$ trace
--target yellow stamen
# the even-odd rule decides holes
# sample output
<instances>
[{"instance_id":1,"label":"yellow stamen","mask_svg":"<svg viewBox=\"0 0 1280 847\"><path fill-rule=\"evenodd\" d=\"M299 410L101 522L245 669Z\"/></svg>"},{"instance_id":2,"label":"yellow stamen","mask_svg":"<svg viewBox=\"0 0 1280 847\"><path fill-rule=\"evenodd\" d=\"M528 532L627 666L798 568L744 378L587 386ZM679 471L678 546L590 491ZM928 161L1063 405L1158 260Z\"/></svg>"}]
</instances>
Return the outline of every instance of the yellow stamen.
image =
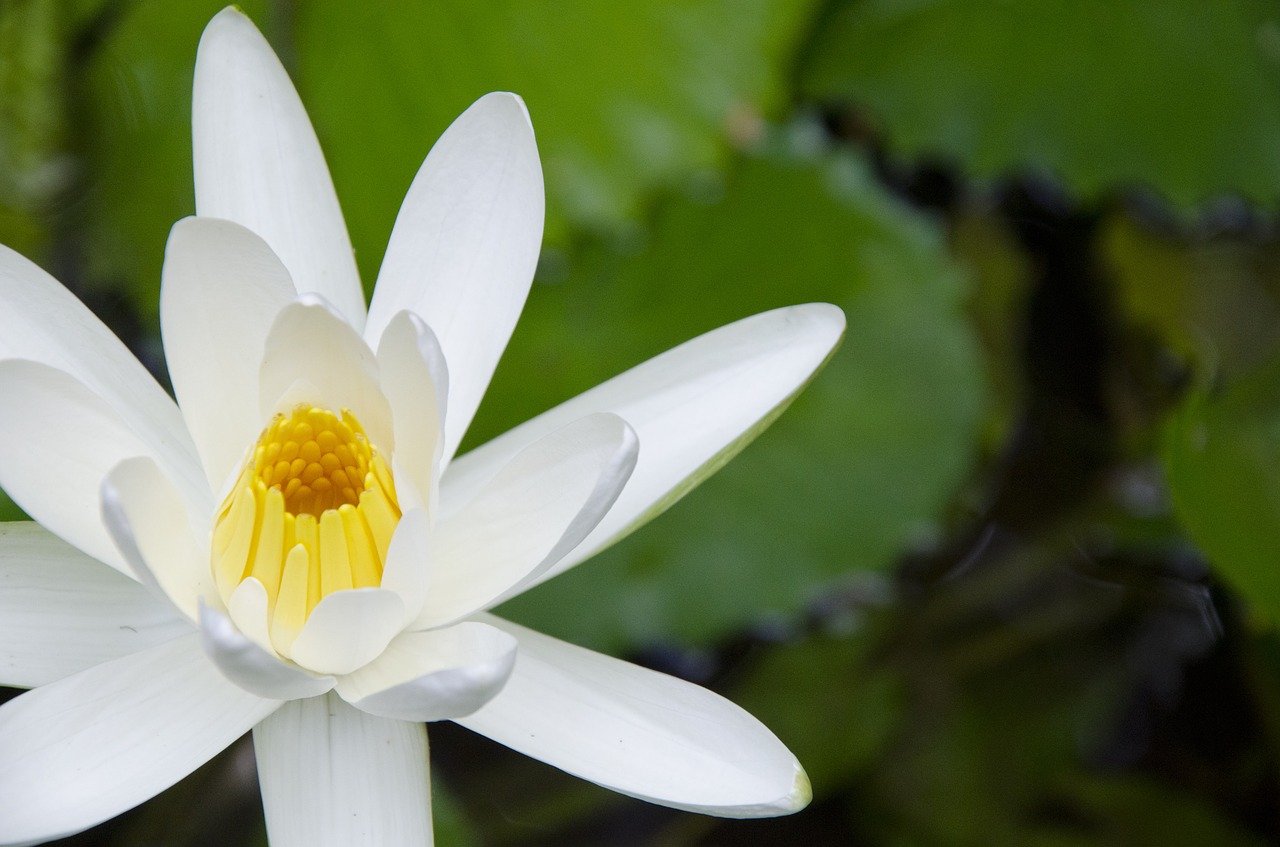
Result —
<instances>
[{"instance_id":1,"label":"yellow stamen","mask_svg":"<svg viewBox=\"0 0 1280 847\"><path fill-rule=\"evenodd\" d=\"M340 418L328 410L303 404L287 415L278 413L263 433L213 522L211 564L216 585L226 603L243 579L256 578L266 587L271 638L277 650L286 655L309 614L326 595L349 588L379 587L391 537L401 516L391 471L350 410L343 409Z\"/></svg>"}]
</instances>

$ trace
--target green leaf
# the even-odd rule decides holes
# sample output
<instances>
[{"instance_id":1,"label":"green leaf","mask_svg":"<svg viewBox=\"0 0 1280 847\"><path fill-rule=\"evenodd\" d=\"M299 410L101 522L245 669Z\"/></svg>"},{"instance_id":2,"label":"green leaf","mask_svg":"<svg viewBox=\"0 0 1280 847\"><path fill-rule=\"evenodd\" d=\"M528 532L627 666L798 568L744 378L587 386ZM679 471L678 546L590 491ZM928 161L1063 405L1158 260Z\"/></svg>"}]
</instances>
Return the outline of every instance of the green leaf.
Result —
<instances>
[{"instance_id":1,"label":"green leaf","mask_svg":"<svg viewBox=\"0 0 1280 847\"><path fill-rule=\"evenodd\" d=\"M534 626L580 642L613 647L672 636L705 642L763 616L794 613L833 580L856 570L887 568L907 545L931 534L934 520L968 470L984 400L984 384L974 335L961 310L965 279L947 259L936 230L882 194L859 161L841 156L800 162L777 157L745 160L716 201L687 200L667 208L648 246L632 256L601 249L577 261L562 284L537 286L471 435L479 441L694 335L752 313L792 303L825 300L844 307L850 324L843 348L770 431L675 508L589 563L506 605L506 612Z\"/></svg>"},{"instance_id":2,"label":"green leaf","mask_svg":"<svg viewBox=\"0 0 1280 847\"><path fill-rule=\"evenodd\" d=\"M693 172L720 167L727 147L754 139L761 118L782 101L781 84L797 40L808 20L814 0L700 0L696 2L603 3L581 0L547 4L531 0L484 3L393 1L360 8L357 27L350 7L335 2L297 5L298 81L331 165L365 281L371 285L399 205L427 151L446 126L479 96L491 90L512 90L526 98L536 128L548 186L548 242L564 244L573 227L610 232L633 227L653 191L684 182Z\"/></svg>"},{"instance_id":3,"label":"green leaf","mask_svg":"<svg viewBox=\"0 0 1280 847\"><path fill-rule=\"evenodd\" d=\"M1214 566L1270 621L1280 620L1280 482L1280 357L1214 394L1202 389L1193 392L1167 425L1161 454L1176 512L1190 537L1206 554Z\"/></svg>"},{"instance_id":4,"label":"green leaf","mask_svg":"<svg viewBox=\"0 0 1280 847\"><path fill-rule=\"evenodd\" d=\"M884 127L890 144L910 156L939 155L957 160L963 168L982 178L997 177L1017 168L1048 169L1086 196L1134 182L1152 185L1181 207L1230 191L1269 203L1280 189L1280 10L1268 0L1129 0L1043 0L1031 4L996 0L938 0L923 2L844 0L821 33L802 79L806 92L820 98L841 98L867 107Z\"/></svg>"}]
</instances>

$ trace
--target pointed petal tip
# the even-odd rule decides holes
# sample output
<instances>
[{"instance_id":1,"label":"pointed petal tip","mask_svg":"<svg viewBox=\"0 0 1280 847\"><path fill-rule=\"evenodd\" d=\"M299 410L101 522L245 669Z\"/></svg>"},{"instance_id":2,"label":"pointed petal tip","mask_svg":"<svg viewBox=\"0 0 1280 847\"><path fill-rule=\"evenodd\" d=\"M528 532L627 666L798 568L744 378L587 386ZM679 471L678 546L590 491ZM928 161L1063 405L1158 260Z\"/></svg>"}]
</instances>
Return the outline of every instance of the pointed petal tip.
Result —
<instances>
[{"instance_id":1,"label":"pointed petal tip","mask_svg":"<svg viewBox=\"0 0 1280 847\"><path fill-rule=\"evenodd\" d=\"M238 5L230 5L225 7L214 16L205 27L198 42L196 67L198 75L201 63L201 53L207 61L209 52L220 52L235 45L248 46L252 49L259 49L266 45L265 38L257 27Z\"/></svg>"},{"instance_id":2,"label":"pointed petal tip","mask_svg":"<svg viewBox=\"0 0 1280 847\"><path fill-rule=\"evenodd\" d=\"M782 814L791 814L802 810L809 805L813 797L812 784L804 768L796 761L795 766L795 780L792 792L784 799Z\"/></svg>"},{"instance_id":3,"label":"pointed petal tip","mask_svg":"<svg viewBox=\"0 0 1280 847\"><path fill-rule=\"evenodd\" d=\"M838 339L843 337L847 324L846 316L840 307L828 303L816 302L790 307L791 312L798 317L802 317L806 321L825 334L834 336Z\"/></svg>"}]
</instances>

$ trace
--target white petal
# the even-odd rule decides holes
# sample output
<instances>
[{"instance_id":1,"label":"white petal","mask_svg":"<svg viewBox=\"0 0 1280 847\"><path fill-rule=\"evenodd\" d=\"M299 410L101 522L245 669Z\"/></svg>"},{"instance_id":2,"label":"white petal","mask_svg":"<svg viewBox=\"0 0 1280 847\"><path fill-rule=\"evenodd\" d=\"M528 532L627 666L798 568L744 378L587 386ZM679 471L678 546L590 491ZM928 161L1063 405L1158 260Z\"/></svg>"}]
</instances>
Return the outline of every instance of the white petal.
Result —
<instances>
[{"instance_id":1,"label":"white petal","mask_svg":"<svg viewBox=\"0 0 1280 847\"><path fill-rule=\"evenodd\" d=\"M131 575L103 525L100 513L100 486L110 470L125 458L145 456L161 460L153 445L143 440L107 402L68 374L36 362L17 360L0 361L0 484L29 515L51 531L93 557ZM183 486L180 499L188 508L209 513L212 500L201 471L197 487Z\"/></svg>"},{"instance_id":2,"label":"white petal","mask_svg":"<svg viewBox=\"0 0 1280 847\"><path fill-rule=\"evenodd\" d=\"M381 583L381 588L394 592L402 601L404 617L400 621L401 628L417 617L423 606L430 586L432 560L429 522L425 511L419 508L404 513L396 528L389 546Z\"/></svg>"},{"instance_id":3,"label":"white petal","mask_svg":"<svg viewBox=\"0 0 1280 847\"><path fill-rule=\"evenodd\" d=\"M212 581L208 554L197 547L186 510L172 485L150 458L140 457L124 460L111 470L101 487L102 520L124 558L138 579L172 602L176 610L193 622L197 619L199 599L217 597Z\"/></svg>"},{"instance_id":4,"label":"white petal","mask_svg":"<svg viewBox=\"0 0 1280 847\"><path fill-rule=\"evenodd\" d=\"M33 263L0 244L0 359L30 359L66 373L101 398L152 450L166 471L184 490L206 488L197 453L176 405L130 352L75 296ZM7 414L11 402L0 393L0 414Z\"/></svg>"},{"instance_id":5,"label":"white petal","mask_svg":"<svg viewBox=\"0 0 1280 847\"><path fill-rule=\"evenodd\" d=\"M513 634L519 641L517 668L501 692L480 711L457 722L516 750L615 791L671 807L727 817L766 817L794 812L808 803L811 793L806 775L788 749L760 722L724 698L696 685L568 644L486 615L480 618Z\"/></svg>"},{"instance_id":6,"label":"white petal","mask_svg":"<svg viewBox=\"0 0 1280 847\"><path fill-rule=\"evenodd\" d=\"M380 718L357 711L332 693L324 697L290 702L254 730L254 742L268 835L272 847L319 847L329 845L348 847L430 847L433 843L426 727L422 724Z\"/></svg>"},{"instance_id":7,"label":"white petal","mask_svg":"<svg viewBox=\"0 0 1280 847\"><path fill-rule=\"evenodd\" d=\"M546 435L517 454L468 505L438 522L433 539L434 567L427 602L414 628L437 626L494 605L534 582L588 535L614 503L636 464L638 445L633 429L617 415L596 413Z\"/></svg>"},{"instance_id":8,"label":"white petal","mask_svg":"<svg viewBox=\"0 0 1280 847\"><path fill-rule=\"evenodd\" d=\"M248 694L225 680L201 653L198 633L193 633L138 653L115 660L26 693L0 707L0 839L3 844L33 843L78 832L140 804L192 772L277 708L279 704Z\"/></svg>"},{"instance_id":9,"label":"white petal","mask_svg":"<svg viewBox=\"0 0 1280 847\"><path fill-rule=\"evenodd\" d=\"M766 312L707 333L642 364L529 421L460 458L448 468L440 484L443 507L469 500L519 449L568 422L594 412L614 411L634 428L643 447L631 479L610 512L577 548L542 575L541 581L567 570L662 513L741 450L777 417L829 356L841 338L845 324L842 311L827 304L810 304Z\"/></svg>"},{"instance_id":10,"label":"white petal","mask_svg":"<svg viewBox=\"0 0 1280 847\"><path fill-rule=\"evenodd\" d=\"M290 649L291 658L299 665L318 674L348 674L376 658L403 626L404 605L395 591L367 588L341 591L326 596L316 605Z\"/></svg>"},{"instance_id":11,"label":"white petal","mask_svg":"<svg viewBox=\"0 0 1280 847\"><path fill-rule=\"evenodd\" d=\"M481 98L450 126L431 150L407 194L392 232L371 304L365 337L375 344L395 314L407 308L420 316L434 330L449 366L451 382L445 431L445 462L453 454L480 401L527 297L540 249L544 214L543 180L533 130L522 100L511 93L493 93Z\"/></svg>"},{"instance_id":12,"label":"white petal","mask_svg":"<svg viewBox=\"0 0 1280 847\"><path fill-rule=\"evenodd\" d=\"M351 704L368 713L401 720L423 722L457 718L472 714L499 692L511 673L516 660L516 639L501 630L480 622L464 622L452 627L424 632L403 633L395 638L379 658L354 673L339 679L337 692Z\"/></svg>"},{"instance_id":13,"label":"white petal","mask_svg":"<svg viewBox=\"0 0 1280 847\"><path fill-rule=\"evenodd\" d=\"M0 685L27 687L41 686L101 663L151 647L192 631L189 623L176 614L170 606L142 586L75 549L33 522L0 523Z\"/></svg>"},{"instance_id":14,"label":"white petal","mask_svg":"<svg viewBox=\"0 0 1280 847\"><path fill-rule=\"evenodd\" d=\"M193 142L196 206L198 215L236 221L261 236L285 264L299 293L317 292L333 304L352 326L362 329L366 310L354 256L333 185L313 129L289 77L264 39L248 18L230 7L215 16L203 33L197 54L193 95Z\"/></svg>"},{"instance_id":15,"label":"white petal","mask_svg":"<svg viewBox=\"0 0 1280 847\"><path fill-rule=\"evenodd\" d=\"M160 303L160 315L167 365L187 426L199 449L211 490L219 491L263 428L257 387L265 340L277 313L296 296L287 269L259 236L237 224L217 219L192 217L179 221L171 231L166 249Z\"/></svg>"},{"instance_id":16,"label":"white petal","mask_svg":"<svg viewBox=\"0 0 1280 847\"><path fill-rule=\"evenodd\" d=\"M297 667L286 664L274 655L267 652L240 632L228 617L213 609L202 605L200 613L200 624L204 651L227 679L246 691L267 699L292 700L324 694L333 687L335 681L332 677L312 675ZM266 609L266 596L264 588L262 594L264 616ZM245 584L258 582L247 579Z\"/></svg>"},{"instance_id":17,"label":"white petal","mask_svg":"<svg viewBox=\"0 0 1280 847\"><path fill-rule=\"evenodd\" d=\"M276 653L270 637L270 608L269 599L264 584L255 577L247 577L235 588L227 602L226 615L238 633L273 657ZM216 607L202 602L200 616L201 623L207 610L216 611Z\"/></svg>"},{"instance_id":18,"label":"white petal","mask_svg":"<svg viewBox=\"0 0 1280 847\"><path fill-rule=\"evenodd\" d=\"M381 372L381 386L392 411L397 467L410 475L419 493L425 497L428 508L432 508L436 500L437 468L443 452L443 426L448 390L448 374L443 355L435 335L420 317L407 311L396 315L383 334L378 346L377 356Z\"/></svg>"},{"instance_id":19,"label":"white petal","mask_svg":"<svg viewBox=\"0 0 1280 847\"><path fill-rule=\"evenodd\" d=\"M279 312L269 332L260 369L260 408L264 419L301 401L314 403L337 413L344 408L352 409L375 446L387 453L394 449L390 409L379 387L379 369L375 355L346 321L313 295L304 295L301 302L292 303ZM311 389L299 395L290 392L299 381Z\"/></svg>"}]
</instances>

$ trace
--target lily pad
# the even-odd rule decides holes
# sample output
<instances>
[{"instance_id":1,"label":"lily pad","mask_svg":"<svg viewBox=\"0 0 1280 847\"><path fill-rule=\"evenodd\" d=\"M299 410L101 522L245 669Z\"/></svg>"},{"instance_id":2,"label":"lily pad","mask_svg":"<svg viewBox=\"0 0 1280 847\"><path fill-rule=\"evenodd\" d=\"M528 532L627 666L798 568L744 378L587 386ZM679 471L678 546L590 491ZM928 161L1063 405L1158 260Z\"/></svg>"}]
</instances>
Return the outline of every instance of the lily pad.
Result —
<instances>
[{"instance_id":1,"label":"lily pad","mask_svg":"<svg viewBox=\"0 0 1280 847\"><path fill-rule=\"evenodd\" d=\"M1267 0L1129 0L1045 0L1026 4L1005 0L843 1L821 33L803 75L803 89L816 98L847 101L867 108L883 128L890 145L908 156L946 156L977 177L988 178L1025 168L1050 170L1083 195L1091 196L1125 183L1153 186L1178 206L1188 207L1225 192L1269 202L1280 192L1280 11Z\"/></svg>"},{"instance_id":2,"label":"lily pad","mask_svg":"<svg viewBox=\"0 0 1280 847\"><path fill-rule=\"evenodd\" d=\"M1203 388L1193 393L1168 424L1163 442L1162 457L1177 516L1194 542L1205 552L1216 569L1240 590L1259 613L1273 623L1280 619L1280 496L1280 357L1215 393Z\"/></svg>"},{"instance_id":3,"label":"lily pad","mask_svg":"<svg viewBox=\"0 0 1280 847\"><path fill-rule=\"evenodd\" d=\"M681 183L698 170L720 167L731 144L749 142L759 133L760 119L784 101L783 82L815 5L814 0L776 0L616 3L575 0L551 4L527 0L494 4L393 0L361 8L356 27L350 7L333 3L297 4L296 50L299 87L315 121L331 167L365 279L371 284L402 197L431 145L449 123L479 96L493 90L513 90L526 98L538 136L548 187L548 242L565 244L574 228L611 232L634 227L654 190Z\"/></svg>"}]
</instances>

